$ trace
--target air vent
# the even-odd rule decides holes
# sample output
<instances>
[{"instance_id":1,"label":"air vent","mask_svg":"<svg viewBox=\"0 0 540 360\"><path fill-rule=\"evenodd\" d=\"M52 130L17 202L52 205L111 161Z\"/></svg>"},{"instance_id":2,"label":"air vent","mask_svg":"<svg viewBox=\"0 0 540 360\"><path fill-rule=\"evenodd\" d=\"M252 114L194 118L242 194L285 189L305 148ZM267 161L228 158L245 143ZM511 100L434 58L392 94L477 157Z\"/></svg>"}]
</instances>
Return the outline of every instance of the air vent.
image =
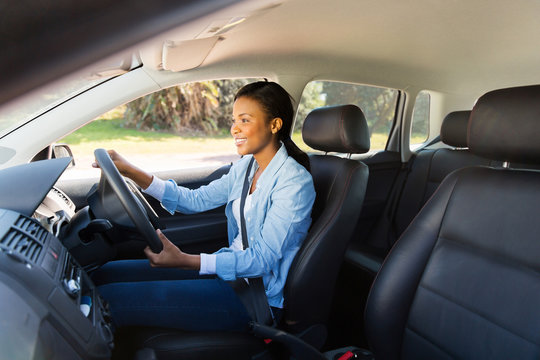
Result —
<instances>
[{"instance_id":1,"label":"air vent","mask_svg":"<svg viewBox=\"0 0 540 360\"><path fill-rule=\"evenodd\" d=\"M51 191L52 191L58 195L67 205L70 205L70 203L64 194L55 188L52 188Z\"/></svg>"},{"instance_id":2,"label":"air vent","mask_svg":"<svg viewBox=\"0 0 540 360\"><path fill-rule=\"evenodd\" d=\"M71 200L61 191L58 189L54 187L50 190L53 192L57 194L65 203L70 209L74 210L75 207Z\"/></svg>"},{"instance_id":3,"label":"air vent","mask_svg":"<svg viewBox=\"0 0 540 360\"><path fill-rule=\"evenodd\" d=\"M4 237L0 241L0 246L5 250L14 252L21 255L30 262L36 263L41 252L48 233L46 231L41 225L26 217L20 216L19 218Z\"/></svg>"}]
</instances>

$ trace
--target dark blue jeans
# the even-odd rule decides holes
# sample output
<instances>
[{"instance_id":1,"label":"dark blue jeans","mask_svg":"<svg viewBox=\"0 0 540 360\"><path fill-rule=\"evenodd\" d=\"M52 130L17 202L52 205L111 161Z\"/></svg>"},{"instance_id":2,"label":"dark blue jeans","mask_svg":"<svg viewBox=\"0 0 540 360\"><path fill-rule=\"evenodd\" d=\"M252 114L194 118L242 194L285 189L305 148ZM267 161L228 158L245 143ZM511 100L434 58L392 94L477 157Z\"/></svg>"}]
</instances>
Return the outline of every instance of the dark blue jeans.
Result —
<instances>
[{"instance_id":1,"label":"dark blue jeans","mask_svg":"<svg viewBox=\"0 0 540 360\"><path fill-rule=\"evenodd\" d=\"M113 320L116 326L126 326L130 325L173 328L191 331L219 331L223 330L238 331L246 331L250 318L245 308L231 287L224 281L214 276L200 276L197 271L192 271L170 268L152 268L146 260L123 260L107 263L91 275L98 288L99 292L109 303Z\"/></svg>"}]
</instances>

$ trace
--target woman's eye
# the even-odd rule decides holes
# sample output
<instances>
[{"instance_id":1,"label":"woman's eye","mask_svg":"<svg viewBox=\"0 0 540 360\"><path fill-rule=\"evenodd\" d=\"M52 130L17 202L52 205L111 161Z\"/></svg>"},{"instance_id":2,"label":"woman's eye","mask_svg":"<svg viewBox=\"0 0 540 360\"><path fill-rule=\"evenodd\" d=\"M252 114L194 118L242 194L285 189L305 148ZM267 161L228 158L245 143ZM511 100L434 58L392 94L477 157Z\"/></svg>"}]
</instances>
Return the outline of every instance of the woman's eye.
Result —
<instances>
[{"instance_id":1,"label":"woman's eye","mask_svg":"<svg viewBox=\"0 0 540 360\"><path fill-rule=\"evenodd\" d=\"M240 118L242 119L236 120L232 119L230 123L231 125L232 126L236 124L244 123L248 123L249 121L249 119L244 118Z\"/></svg>"}]
</instances>

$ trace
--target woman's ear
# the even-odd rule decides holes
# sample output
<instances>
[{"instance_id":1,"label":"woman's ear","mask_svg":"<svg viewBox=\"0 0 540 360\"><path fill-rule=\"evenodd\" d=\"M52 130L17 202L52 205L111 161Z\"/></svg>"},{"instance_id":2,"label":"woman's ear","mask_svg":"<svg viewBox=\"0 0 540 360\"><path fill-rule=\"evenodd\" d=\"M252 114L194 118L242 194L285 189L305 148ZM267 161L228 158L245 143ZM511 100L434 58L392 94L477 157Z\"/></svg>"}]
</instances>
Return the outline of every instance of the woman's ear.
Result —
<instances>
[{"instance_id":1,"label":"woman's ear","mask_svg":"<svg viewBox=\"0 0 540 360\"><path fill-rule=\"evenodd\" d=\"M272 134L275 134L279 132L283 125L283 120L280 118L278 117L271 120L271 122L270 127L271 125L271 130Z\"/></svg>"}]
</instances>

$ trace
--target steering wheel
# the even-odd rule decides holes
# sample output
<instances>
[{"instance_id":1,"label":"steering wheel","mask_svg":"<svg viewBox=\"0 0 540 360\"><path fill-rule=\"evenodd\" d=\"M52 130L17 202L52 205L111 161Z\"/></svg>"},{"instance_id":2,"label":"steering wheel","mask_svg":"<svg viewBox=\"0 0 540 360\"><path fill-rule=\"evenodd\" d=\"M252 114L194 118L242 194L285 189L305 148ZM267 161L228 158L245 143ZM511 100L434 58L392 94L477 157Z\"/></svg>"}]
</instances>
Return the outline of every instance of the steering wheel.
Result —
<instances>
[{"instance_id":1,"label":"steering wheel","mask_svg":"<svg viewBox=\"0 0 540 360\"><path fill-rule=\"evenodd\" d=\"M147 242L150 248L154 253L158 253L162 251L163 247L162 243L155 230L145 208L135 197L135 196L129 188L125 180L116 167L114 163L105 149L96 149L94 152L95 158L101 170L100 187L105 180L116 195L131 220Z\"/></svg>"}]
</instances>

